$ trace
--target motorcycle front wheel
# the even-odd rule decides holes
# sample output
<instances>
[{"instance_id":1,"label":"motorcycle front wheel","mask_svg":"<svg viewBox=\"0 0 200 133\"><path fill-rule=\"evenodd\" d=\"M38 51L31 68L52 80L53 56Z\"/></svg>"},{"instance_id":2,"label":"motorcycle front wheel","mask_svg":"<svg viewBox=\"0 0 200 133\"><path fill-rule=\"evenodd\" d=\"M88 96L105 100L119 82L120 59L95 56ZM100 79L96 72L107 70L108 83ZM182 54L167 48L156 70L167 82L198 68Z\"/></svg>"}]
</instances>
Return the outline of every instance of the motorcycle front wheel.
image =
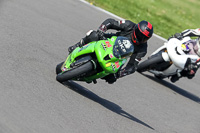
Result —
<instances>
[{"instance_id":1,"label":"motorcycle front wheel","mask_svg":"<svg viewBox=\"0 0 200 133\"><path fill-rule=\"evenodd\" d=\"M62 72L61 68L64 62L59 63L56 67L56 74L58 74Z\"/></svg>"},{"instance_id":2,"label":"motorcycle front wheel","mask_svg":"<svg viewBox=\"0 0 200 133\"><path fill-rule=\"evenodd\" d=\"M79 66L77 66L68 70L63 73L61 73L56 76L56 80L60 82L64 82L73 78L75 78L79 76L87 73L91 71L92 71L93 67L93 63L90 61L88 62L87 62Z\"/></svg>"},{"instance_id":3,"label":"motorcycle front wheel","mask_svg":"<svg viewBox=\"0 0 200 133\"><path fill-rule=\"evenodd\" d=\"M165 60L162 58L162 54L156 54L158 55L154 55L148 59L142 62L138 65L137 71L141 73L142 72L149 70L155 66L159 63L163 62Z\"/></svg>"}]
</instances>

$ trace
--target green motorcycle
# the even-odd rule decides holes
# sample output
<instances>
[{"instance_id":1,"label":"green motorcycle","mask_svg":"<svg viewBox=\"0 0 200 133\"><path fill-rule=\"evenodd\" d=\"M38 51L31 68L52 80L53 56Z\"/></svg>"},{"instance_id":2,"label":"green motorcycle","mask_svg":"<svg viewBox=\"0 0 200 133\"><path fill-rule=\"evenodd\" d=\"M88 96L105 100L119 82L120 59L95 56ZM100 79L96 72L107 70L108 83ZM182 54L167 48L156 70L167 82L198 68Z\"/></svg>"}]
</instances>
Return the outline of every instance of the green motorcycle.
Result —
<instances>
[{"instance_id":1,"label":"green motorcycle","mask_svg":"<svg viewBox=\"0 0 200 133\"><path fill-rule=\"evenodd\" d=\"M134 50L134 47L132 43L128 38L120 36L114 36L105 40L95 41L88 44L82 47L77 47L73 52L69 54L66 60L57 65L56 69L56 73L57 75L56 80L60 82L64 82L70 80L80 81L84 81L88 83L92 83L90 82L97 83L95 79L103 78L108 75L117 73L120 68L126 63L127 59L127 58L131 56Z\"/></svg>"}]
</instances>

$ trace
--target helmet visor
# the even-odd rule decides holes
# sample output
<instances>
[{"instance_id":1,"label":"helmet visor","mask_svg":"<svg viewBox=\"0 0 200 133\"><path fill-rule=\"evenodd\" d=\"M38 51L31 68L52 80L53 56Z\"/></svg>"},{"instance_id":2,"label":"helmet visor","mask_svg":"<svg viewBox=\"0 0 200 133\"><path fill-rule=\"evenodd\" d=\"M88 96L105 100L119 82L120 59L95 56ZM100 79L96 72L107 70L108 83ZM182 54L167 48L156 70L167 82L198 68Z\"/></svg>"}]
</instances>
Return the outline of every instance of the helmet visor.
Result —
<instances>
[{"instance_id":1,"label":"helmet visor","mask_svg":"<svg viewBox=\"0 0 200 133\"><path fill-rule=\"evenodd\" d=\"M143 43L148 42L146 41L150 38L146 36L139 30L138 26L135 26L135 28L134 32L138 41L140 42L138 43Z\"/></svg>"}]
</instances>

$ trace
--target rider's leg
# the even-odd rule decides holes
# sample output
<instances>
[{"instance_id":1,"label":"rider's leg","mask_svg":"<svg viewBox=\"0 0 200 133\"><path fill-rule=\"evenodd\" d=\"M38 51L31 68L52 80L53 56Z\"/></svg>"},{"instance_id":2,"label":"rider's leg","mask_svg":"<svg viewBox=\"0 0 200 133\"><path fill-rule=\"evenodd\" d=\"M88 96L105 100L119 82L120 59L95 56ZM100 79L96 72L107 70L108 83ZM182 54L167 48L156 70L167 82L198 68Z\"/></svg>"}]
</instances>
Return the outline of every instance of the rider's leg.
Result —
<instances>
[{"instance_id":1,"label":"rider's leg","mask_svg":"<svg viewBox=\"0 0 200 133\"><path fill-rule=\"evenodd\" d=\"M80 40L80 42L78 42L78 43L74 45L69 47L68 50L70 54L74 49L76 49L77 47L81 47L93 41L98 41L99 39L98 33L96 31L90 30L91 31L87 32L85 37Z\"/></svg>"}]
</instances>

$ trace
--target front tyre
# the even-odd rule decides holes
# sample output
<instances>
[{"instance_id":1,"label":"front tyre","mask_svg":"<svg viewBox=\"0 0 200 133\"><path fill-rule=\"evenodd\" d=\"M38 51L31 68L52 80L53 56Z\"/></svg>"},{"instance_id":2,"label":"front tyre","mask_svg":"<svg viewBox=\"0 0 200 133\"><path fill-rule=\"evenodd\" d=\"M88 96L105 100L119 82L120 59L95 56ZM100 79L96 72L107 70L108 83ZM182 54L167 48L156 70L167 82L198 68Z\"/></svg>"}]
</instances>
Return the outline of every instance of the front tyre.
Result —
<instances>
[{"instance_id":1,"label":"front tyre","mask_svg":"<svg viewBox=\"0 0 200 133\"><path fill-rule=\"evenodd\" d=\"M57 81L62 82L66 81L79 76L85 74L89 72L93 69L93 63L90 61L82 65L76 67L64 72L65 73L59 74L57 75L56 78Z\"/></svg>"},{"instance_id":2,"label":"front tyre","mask_svg":"<svg viewBox=\"0 0 200 133\"><path fill-rule=\"evenodd\" d=\"M164 79L165 77L157 75L154 74L154 77L160 80Z\"/></svg>"},{"instance_id":3,"label":"front tyre","mask_svg":"<svg viewBox=\"0 0 200 133\"><path fill-rule=\"evenodd\" d=\"M58 74L62 72L61 68L64 62L62 62L56 66L56 74Z\"/></svg>"},{"instance_id":4,"label":"front tyre","mask_svg":"<svg viewBox=\"0 0 200 133\"><path fill-rule=\"evenodd\" d=\"M154 67L159 63L163 62L165 60L162 58L162 54L156 54L158 55L154 55L152 56L148 59L142 62L138 65L137 71L141 73L142 72L146 71Z\"/></svg>"}]
</instances>

